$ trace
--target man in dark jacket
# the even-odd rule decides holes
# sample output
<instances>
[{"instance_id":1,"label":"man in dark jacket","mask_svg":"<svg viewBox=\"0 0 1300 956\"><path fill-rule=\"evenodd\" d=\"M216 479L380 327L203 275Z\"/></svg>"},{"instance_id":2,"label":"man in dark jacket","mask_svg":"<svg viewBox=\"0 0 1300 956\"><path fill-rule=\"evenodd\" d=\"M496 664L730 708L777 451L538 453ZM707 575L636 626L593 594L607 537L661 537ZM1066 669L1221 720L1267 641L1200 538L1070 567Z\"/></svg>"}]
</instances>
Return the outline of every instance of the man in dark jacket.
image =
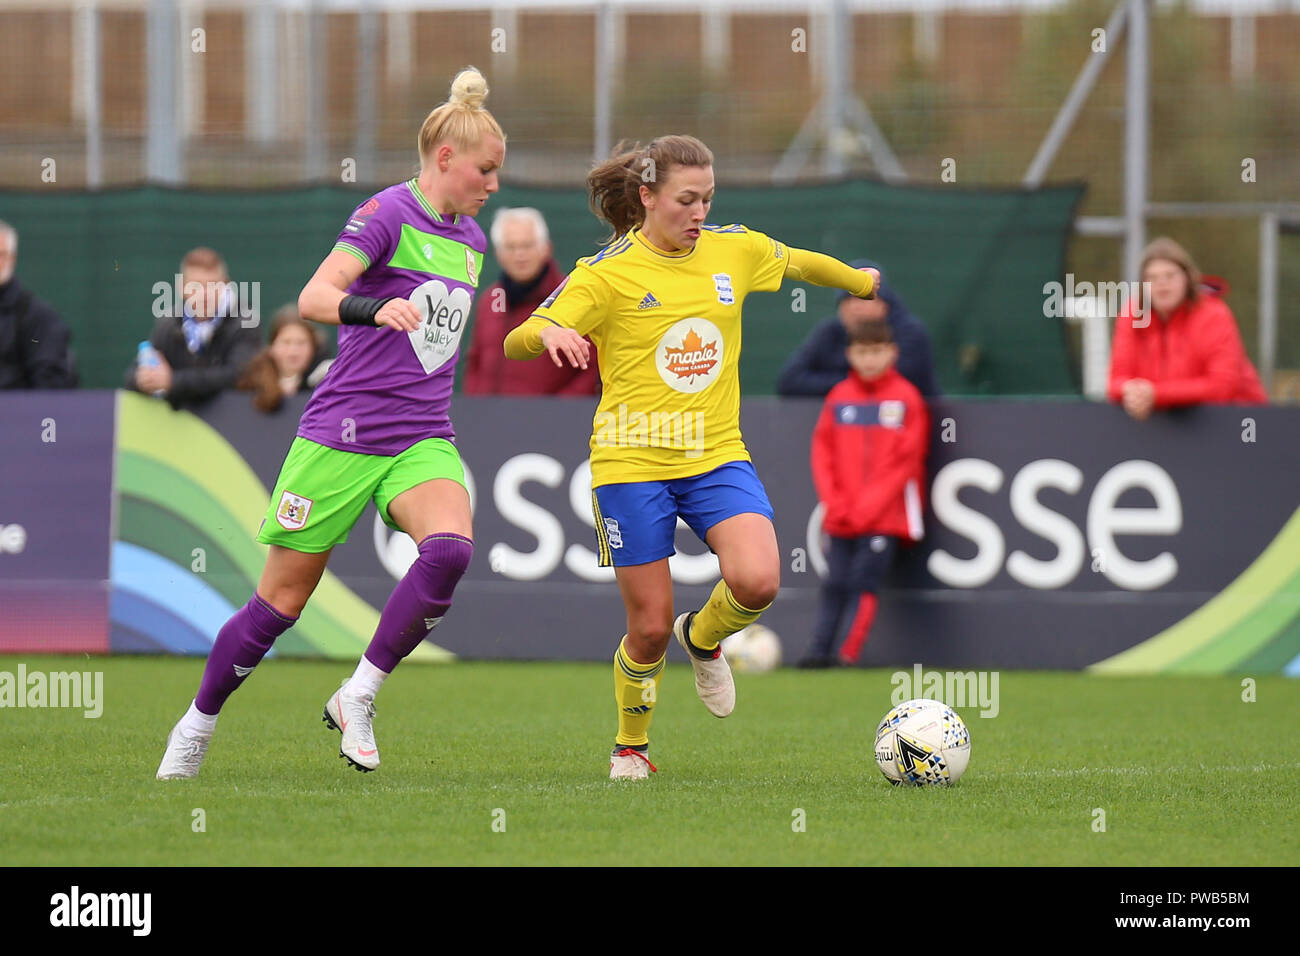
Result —
<instances>
[{"instance_id":1,"label":"man in dark jacket","mask_svg":"<svg viewBox=\"0 0 1300 956\"><path fill-rule=\"evenodd\" d=\"M22 286L15 276L17 256L17 231L0 220L0 389L51 389L72 388L77 385L77 376L69 348L70 333L53 308Z\"/></svg>"},{"instance_id":2,"label":"man in dark jacket","mask_svg":"<svg viewBox=\"0 0 1300 956\"><path fill-rule=\"evenodd\" d=\"M783 366L777 385L778 395L823 397L849 374L846 352L850 329L871 321L884 319L888 324L899 353L896 369L927 399L938 396L940 392L934 370L929 334L924 325L910 311L883 277L884 272L881 268L882 280L875 299L860 299L845 293L838 295L837 316L826 318L815 328ZM850 264L857 268L880 268L875 262L858 260Z\"/></svg>"},{"instance_id":3,"label":"man in dark jacket","mask_svg":"<svg viewBox=\"0 0 1300 956\"><path fill-rule=\"evenodd\" d=\"M503 269L501 277L477 296L472 336L462 387L466 395L555 395L588 396L599 393L600 383L593 346L587 370L555 366L551 361L517 362L505 358L504 341L507 335L533 313L565 277L554 258L545 220L535 208L512 208L499 210L490 229L495 254Z\"/></svg>"},{"instance_id":4,"label":"man in dark jacket","mask_svg":"<svg viewBox=\"0 0 1300 956\"><path fill-rule=\"evenodd\" d=\"M173 408L195 407L234 385L245 367L261 348L261 338L257 327L246 327L235 305L225 263L215 251L202 247L190 251L181 262L181 274L183 306L181 315L173 315L170 307L157 319L149 339L157 364L139 364L139 355L126 371L125 383L128 388L165 398Z\"/></svg>"}]
</instances>

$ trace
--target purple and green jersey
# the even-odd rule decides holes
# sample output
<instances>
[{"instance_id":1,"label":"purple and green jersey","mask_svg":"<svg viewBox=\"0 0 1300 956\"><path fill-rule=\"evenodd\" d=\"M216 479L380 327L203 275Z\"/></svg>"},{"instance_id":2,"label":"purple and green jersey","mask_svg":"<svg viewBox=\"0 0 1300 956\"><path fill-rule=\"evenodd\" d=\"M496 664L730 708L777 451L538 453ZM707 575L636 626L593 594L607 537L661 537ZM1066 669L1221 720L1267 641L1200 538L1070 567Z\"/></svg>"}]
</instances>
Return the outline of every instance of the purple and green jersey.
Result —
<instances>
[{"instance_id":1,"label":"purple and green jersey","mask_svg":"<svg viewBox=\"0 0 1300 956\"><path fill-rule=\"evenodd\" d=\"M337 358L313 394L299 423L298 436L334 449L376 455L395 455L428 438L455 438L449 412L456 358L482 268L486 239L475 219L461 214L447 219L432 208L413 180L384 189L355 210L333 247L357 257L367 268L347 290L349 294L383 298L395 296L410 300L424 317L420 328L410 334L385 327L339 326Z\"/></svg>"}]
</instances>

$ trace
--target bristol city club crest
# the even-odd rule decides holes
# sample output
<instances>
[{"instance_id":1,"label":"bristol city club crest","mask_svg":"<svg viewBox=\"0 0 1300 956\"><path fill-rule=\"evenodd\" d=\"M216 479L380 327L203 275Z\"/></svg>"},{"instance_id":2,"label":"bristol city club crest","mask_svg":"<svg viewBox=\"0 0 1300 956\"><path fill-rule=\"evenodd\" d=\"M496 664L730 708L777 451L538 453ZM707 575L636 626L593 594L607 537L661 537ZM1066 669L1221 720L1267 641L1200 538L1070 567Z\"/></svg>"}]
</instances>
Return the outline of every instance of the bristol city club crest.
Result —
<instances>
[{"instance_id":1,"label":"bristol city club crest","mask_svg":"<svg viewBox=\"0 0 1300 956\"><path fill-rule=\"evenodd\" d=\"M288 491L284 491L276 511L276 517L279 524L287 530L294 531L304 528L313 503L312 500L294 494Z\"/></svg>"}]
</instances>

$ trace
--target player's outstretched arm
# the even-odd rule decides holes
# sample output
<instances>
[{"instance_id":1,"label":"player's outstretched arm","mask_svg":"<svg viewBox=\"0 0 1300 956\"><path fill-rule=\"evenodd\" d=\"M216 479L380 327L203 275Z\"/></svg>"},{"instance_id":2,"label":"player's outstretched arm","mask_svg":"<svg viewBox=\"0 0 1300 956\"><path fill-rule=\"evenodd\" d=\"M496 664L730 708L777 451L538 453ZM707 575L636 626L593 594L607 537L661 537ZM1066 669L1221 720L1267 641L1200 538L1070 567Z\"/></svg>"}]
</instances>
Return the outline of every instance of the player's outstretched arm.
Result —
<instances>
[{"instance_id":1,"label":"player's outstretched arm","mask_svg":"<svg viewBox=\"0 0 1300 956\"><path fill-rule=\"evenodd\" d=\"M796 280L809 282L813 284L843 289L860 298L873 298L879 283L879 271L873 268L856 269L830 256L809 250L787 247L787 262L785 275Z\"/></svg>"},{"instance_id":2,"label":"player's outstretched arm","mask_svg":"<svg viewBox=\"0 0 1300 956\"><path fill-rule=\"evenodd\" d=\"M367 268L356 256L336 248L328 254L300 294L298 301L299 312L305 318L325 324L344 324L339 308L346 298L354 300L350 307L344 306L344 314L354 319L350 324L370 324L355 320L363 310L376 326L385 326L408 332L414 331L420 326L422 318L415 306L405 299L365 300L357 296L349 296L346 290Z\"/></svg>"},{"instance_id":3,"label":"player's outstretched arm","mask_svg":"<svg viewBox=\"0 0 1300 956\"><path fill-rule=\"evenodd\" d=\"M532 316L508 334L504 343L504 352L509 359L528 360L546 352L557 367L563 367L566 359L571 367L587 369L590 347L584 337L572 329L564 328L547 319L537 316Z\"/></svg>"}]
</instances>

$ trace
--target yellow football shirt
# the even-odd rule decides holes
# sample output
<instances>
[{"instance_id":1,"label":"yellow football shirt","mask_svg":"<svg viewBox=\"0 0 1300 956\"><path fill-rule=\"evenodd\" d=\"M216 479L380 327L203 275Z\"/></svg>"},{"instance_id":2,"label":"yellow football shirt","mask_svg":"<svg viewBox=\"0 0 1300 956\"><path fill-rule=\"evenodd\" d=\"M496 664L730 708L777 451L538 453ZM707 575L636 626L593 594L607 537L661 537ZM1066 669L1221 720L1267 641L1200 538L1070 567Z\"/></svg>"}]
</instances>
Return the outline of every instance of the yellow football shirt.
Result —
<instances>
[{"instance_id":1,"label":"yellow football shirt","mask_svg":"<svg viewBox=\"0 0 1300 956\"><path fill-rule=\"evenodd\" d=\"M749 292L778 291L787 267L786 246L743 225L705 226L693 249L671 254L650 245L636 228L593 256L584 258L534 315L590 337L596 347L603 392L593 423L590 457L593 487L613 483L674 479L699 475L728 462L751 460L739 429L740 396L738 366L742 344L742 306Z\"/></svg>"}]
</instances>

